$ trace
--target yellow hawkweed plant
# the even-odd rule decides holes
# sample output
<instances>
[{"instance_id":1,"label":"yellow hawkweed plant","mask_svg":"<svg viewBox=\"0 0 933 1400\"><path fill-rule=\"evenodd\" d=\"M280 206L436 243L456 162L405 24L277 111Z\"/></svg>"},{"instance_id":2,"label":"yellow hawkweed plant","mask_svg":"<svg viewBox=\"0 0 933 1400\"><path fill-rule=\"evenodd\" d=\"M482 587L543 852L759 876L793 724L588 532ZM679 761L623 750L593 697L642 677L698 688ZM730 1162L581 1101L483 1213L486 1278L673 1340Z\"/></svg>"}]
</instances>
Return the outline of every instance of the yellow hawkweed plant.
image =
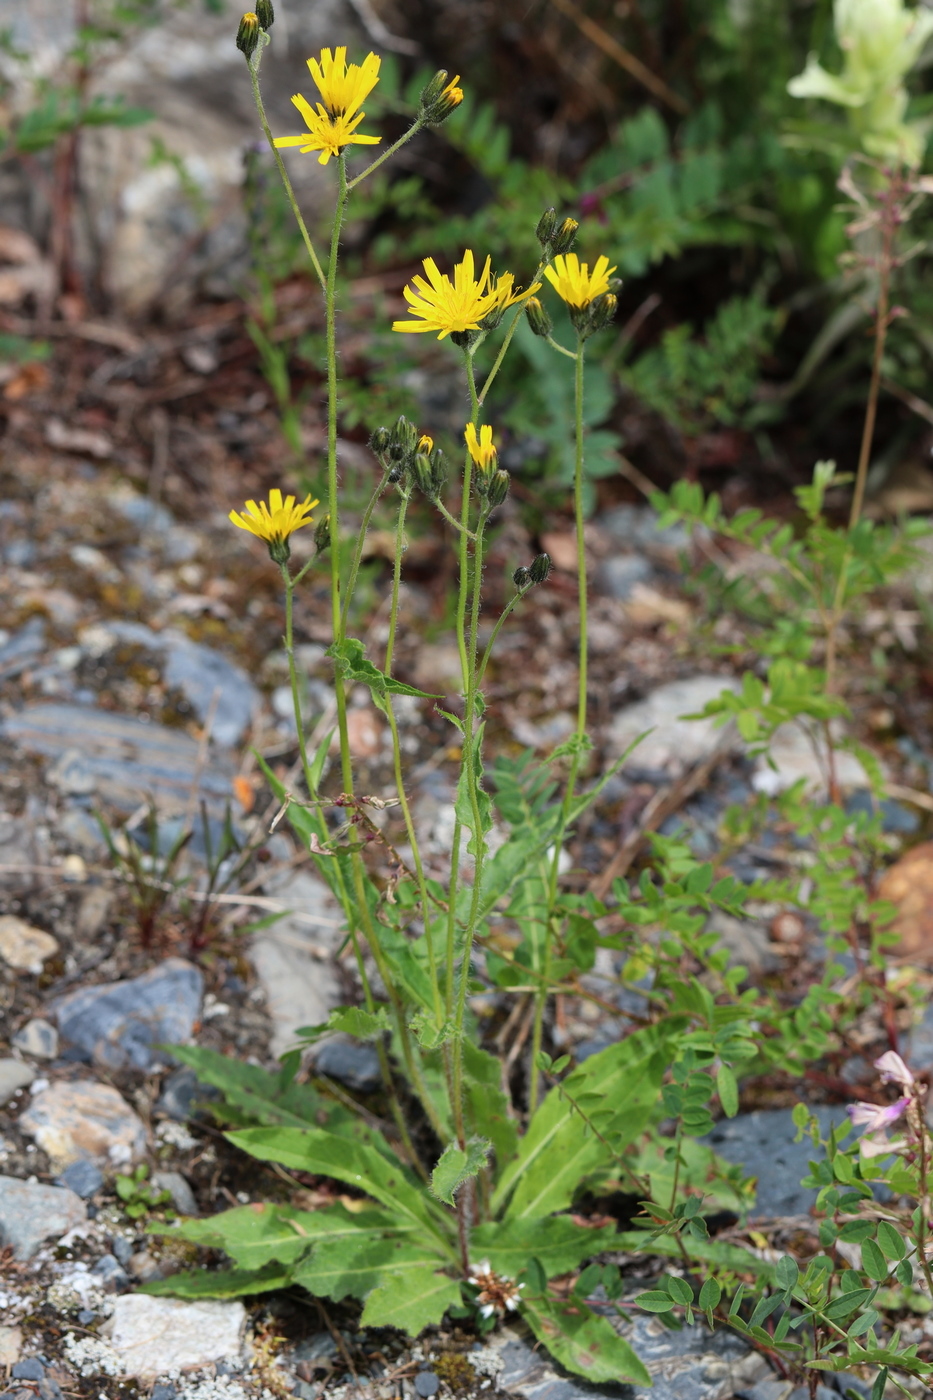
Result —
<instances>
[{"instance_id":1,"label":"yellow hawkweed plant","mask_svg":"<svg viewBox=\"0 0 933 1400\"><path fill-rule=\"evenodd\" d=\"M231 510L228 517L233 524L255 535L267 543L271 557L277 563L284 563L289 557L288 537L296 530L313 523L310 512L320 501L311 499L310 493L303 502L297 503L295 495L289 495L283 499L282 492L274 487L269 494L269 502L248 500L245 511L239 513Z\"/></svg>"},{"instance_id":2,"label":"yellow hawkweed plant","mask_svg":"<svg viewBox=\"0 0 933 1400\"><path fill-rule=\"evenodd\" d=\"M609 266L608 258L603 255L598 258L591 273L587 263L581 263L576 253L554 256L553 265L544 268L544 274L562 299L569 307L582 310L598 297L610 291L609 277L617 268Z\"/></svg>"},{"instance_id":3,"label":"yellow hawkweed plant","mask_svg":"<svg viewBox=\"0 0 933 1400\"><path fill-rule=\"evenodd\" d=\"M488 474L497 470L498 460L497 450L492 441L492 427L488 424L482 424L478 437L475 424L471 422L466 425L464 436L468 451L473 462L479 471Z\"/></svg>"},{"instance_id":4,"label":"yellow hawkweed plant","mask_svg":"<svg viewBox=\"0 0 933 1400\"><path fill-rule=\"evenodd\" d=\"M277 137L274 143L277 148L299 147L303 153L320 152L319 163L326 166L331 156L337 156L350 144L366 145L379 143L380 137L357 133L356 128L366 115L360 108L378 81L381 59L371 52L361 64L346 64L346 47L338 47L332 52L328 47L322 50L320 62L310 57L307 64L323 99L314 108L302 94L293 94L292 101L306 122L308 132L301 135Z\"/></svg>"},{"instance_id":5,"label":"yellow hawkweed plant","mask_svg":"<svg viewBox=\"0 0 933 1400\"><path fill-rule=\"evenodd\" d=\"M468 249L454 269L453 279L439 271L433 258L425 258L423 264L428 279L416 274L413 278L414 288L406 286L403 293L414 319L393 321L393 330L401 332L438 332L438 340L447 336L462 337L479 330L485 319L492 314L499 316L510 306L519 303L536 291L541 284L535 284L526 290L514 290L514 276L510 272L494 277L491 271L491 259L487 257L481 274L477 278L473 252Z\"/></svg>"}]
</instances>

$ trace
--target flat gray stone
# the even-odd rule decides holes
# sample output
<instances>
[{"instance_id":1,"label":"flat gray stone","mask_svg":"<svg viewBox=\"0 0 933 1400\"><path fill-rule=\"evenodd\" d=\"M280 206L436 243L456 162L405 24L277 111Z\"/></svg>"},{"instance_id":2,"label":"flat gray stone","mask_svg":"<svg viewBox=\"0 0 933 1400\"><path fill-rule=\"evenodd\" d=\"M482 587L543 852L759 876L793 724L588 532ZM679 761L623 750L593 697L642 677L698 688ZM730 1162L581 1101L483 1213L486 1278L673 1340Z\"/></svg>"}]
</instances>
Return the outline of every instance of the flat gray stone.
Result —
<instances>
[{"instance_id":1,"label":"flat gray stone","mask_svg":"<svg viewBox=\"0 0 933 1400\"><path fill-rule=\"evenodd\" d=\"M344 927L341 912L323 881L303 871L289 873L284 880L267 884L267 893L293 911L254 935L249 951L273 1021L271 1053L277 1057L298 1044L295 1033L300 1027L326 1022L331 1010L342 1002L342 993L333 956L343 939Z\"/></svg>"},{"instance_id":2,"label":"flat gray stone","mask_svg":"<svg viewBox=\"0 0 933 1400\"><path fill-rule=\"evenodd\" d=\"M22 1131L33 1137L39 1147L48 1154L54 1170L60 1171L76 1160L85 1159L123 1165L137 1160L146 1149L146 1132L142 1121L112 1086L89 1080L80 1081L56 1081L33 1096L28 1109L19 1116L18 1124Z\"/></svg>"},{"instance_id":3,"label":"flat gray stone","mask_svg":"<svg viewBox=\"0 0 933 1400\"><path fill-rule=\"evenodd\" d=\"M96 794L123 812L133 811L148 798L176 810L185 810L191 798L193 784L197 781L197 796L212 810L222 813L230 795L234 769L227 761L211 751L208 762L200 769L200 745L183 731L86 706L57 703L31 704L0 721L0 734L26 752L50 758L52 764L68 751L80 751L82 774L92 775Z\"/></svg>"},{"instance_id":4,"label":"flat gray stone","mask_svg":"<svg viewBox=\"0 0 933 1400\"><path fill-rule=\"evenodd\" d=\"M808 1135L799 1143L794 1142L797 1132L790 1109L756 1111L721 1120L703 1141L727 1161L742 1166L747 1174L757 1178L756 1203L752 1218L776 1218L809 1214L818 1193L800 1185L801 1178L809 1174L809 1162L815 1153ZM822 1133L826 1136L832 1126L849 1121L844 1107L818 1106L810 1110L819 1120Z\"/></svg>"},{"instance_id":5,"label":"flat gray stone","mask_svg":"<svg viewBox=\"0 0 933 1400\"><path fill-rule=\"evenodd\" d=\"M700 675L659 687L643 700L620 711L613 720L607 738L607 751L610 759L618 758L640 735L647 734L627 758L623 771L629 774L644 772L675 778L710 755L722 744L724 753L741 751L744 746L733 724L720 725L717 717L688 720L682 716L701 713L708 702L718 697L725 690L739 692L740 684L731 677Z\"/></svg>"},{"instance_id":6,"label":"flat gray stone","mask_svg":"<svg viewBox=\"0 0 933 1400\"><path fill-rule=\"evenodd\" d=\"M92 1196L104 1185L104 1176L96 1163L84 1158L74 1161L63 1170L58 1180L58 1184L68 1188L84 1199Z\"/></svg>"},{"instance_id":7,"label":"flat gray stone","mask_svg":"<svg viewBox=\"0 0 933 1400\"><path fill-rule=\"evenodd\" d=\"M81 988L50 1003L49 1012L56 1016L62 1041L81 1050L87 1060L114 1070L131 1067L150 1071L166 1062L166 1054L155 1049L157 1044L187 1042L199 1017L203 992L203 977L199 969L181 958L170 958L140 976L124 981Z\"/></svg>"},{"instance_id":8,"label":"flat gray stone","mask_svg":"<svg viewBox=\"0 0 933 1400\"><path fill-rule=\"evenodd\" d=\"M23 1053L38 1059L47 1060L55 1059L58 1053L58 1031L47 1021L40 1018L34 1018L24 1025L14 1036L12 1042L14 1047Z\"/></svg>"},{"instance_id":9,"label":"flat gray stone","mask_svg":"<svg viewBox=\"0 0 933 1400\"><path fill-rule=\"evenodd\" d=\"M86 1204L73 1192L64 1188L0 1176L0 1244L12 1248L14 1257L21 1261L30 1259L46 1239L63 1235L86 1219Z\"/></svg>"},{"instance_id":10,"label":"flat gray stone","mask_svg":"<svg viewBox=\"0 0 933 1400\"><path fill-rule=\"evenodd\" d=\"M123 1361L127 1375L141 1379L151 1379L168 1372L198 1368L215 1361L235 1360L240 1352L246 1318L245 1308L241 1302L202 1301L192 1302L140 1294L125 1294L115 1298L110 1345Z\"/></svg>"},{"instance_id":11,"label":"flat gray stone","mask_svg":"<svg viewBox=\"0 0 933 1400\"><path fill-rule=\"evenodd\" d=\"M615 599L624 600L629 598L635 585L644 582L651 578L654 572L650 561L640 554L619 554L602 559L596 569L593 582L595 590Z\"/></svg>"},{"instance_id":12,"label":"flat gray stone","mask_svg":"<svg viewBox=\"0 0 933 1400\"><path fill-rule=\"evenodd\" d=\"M690 528L681 524L675 524L661 530L658 525L659 515L649 506L620 505L596 517L599 527L625 548L632 551L645 550L655 554L673 556L690 545Z\"/></svg>"},{"instance_id":13,"label":"flat gray stone","mask_svg":"<svg viewBox=\"0 0 933 1400\"><path fill-rule=\"evenodd\" d=\"M35 1077L36 1070L31 1066L19 1060L10 1058L2 1058L0 1062L0 1105L7 1103L19 1090L29 1086Z\"/></svg>"},{"instance_id":14,"label":"flat gray stone","mask_svg":"<svg viewBox=\"0 0 933 1400\"><path fill-rule=\"evenodd\" d=\"M155 1189L169 1191L174 1208L182 1215L195 1216L199 1214L196 1200L190 1184L180 1172L172 1170L157 1170L152 1175L152 1183Z\"/></svg>"}]
</instances>

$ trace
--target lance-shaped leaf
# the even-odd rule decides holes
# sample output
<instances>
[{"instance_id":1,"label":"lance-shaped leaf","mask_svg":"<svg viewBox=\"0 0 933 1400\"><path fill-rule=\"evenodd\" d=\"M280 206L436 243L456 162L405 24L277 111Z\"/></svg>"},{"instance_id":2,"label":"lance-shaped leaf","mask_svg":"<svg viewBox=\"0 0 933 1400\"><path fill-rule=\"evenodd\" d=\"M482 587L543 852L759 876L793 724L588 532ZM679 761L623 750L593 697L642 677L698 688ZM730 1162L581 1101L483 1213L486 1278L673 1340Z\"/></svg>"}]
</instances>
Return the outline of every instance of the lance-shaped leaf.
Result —
<instances>
[{"instance_id":1,"label":"lance-shaped leaf","mask_svg":"<svg viewBox=\"0 0 933 1400\"><path fill-rule=\"evenodd\" d=\"M366 685L370 690L374 702L381 711L387 712L386 695L391 694L436 699L443 698L439 695L422 691L386 675L366 657L363 643L357 638L349 638L335 644L328 650L328 655L332 656L345 679Z\"/></svg>"},{"instance_id":2,"label":"lance-shaped leaf","mask_svg":"<svg viewBox=\"0 0 933 1400\"><path fill-rule=\"evenodd\" d=\"M435 1271L444 1263L430 1237L417 1240L408 1235L398 1234L375 1238L321 1240L309 1255L294 1267L294 1280L316 1295L332 1297L336 1302L349 1295L363 1299L375 1288L391 1280L400 1288L405 1277L426 1270Z\"/></svg>"},{"instance_id":3,"label":"lance-shaped leaf","mask_svg":"<svg viewBox=\"0 0 933 1400\"><path fill-rule=\"evenodd\" d=\"M479 1138L468 1141L466 1149L462 1149L455 1143L448 1144L432 1173L430 1190L437 1199L451 1206L455 1205L455 1192L465 1181L479 1173L485 1165L490 1146L488 1140Z\"/></svg>"},{"instance_id":4,"label":"lance-shaped leaf","mask_svg":"<svg viewBox=\"0 0 933 1400\"><path fill-rule=\"evenodd\" d=\"M629 1343L617 1334L608 1320L594 1313L582 1303L563 1304L549 1297L537 1298L523 1302L521 1311L536 1336L562 1365L594 1383L623 1381L640 1386L651 1386L651 1376Z\"/></svg>"},{"instance_id":5,"label":"lance-shaped leaf","mask_svg":"<svg viewBox=\"0 0 933 1400\"><path fill-rule=\"evenodd\" d=\"M341 1180L366 1193L398 1215L403 1222L418 1221L446 1246L449 1238L449 1227L446 1219L400 1163L391 1161L372 1148L321 1130L277 1129L254 1129L228 1134L229 1141L261 1160L274 1161L291 1168Z\"/></svg>"},{"instance_id":6,"label":"lance-shaped leaf","mask_svg":"<svg viewBox=\"0 0 933 1400\"><path fill-rule=\"evenodd\" d=\"M151 1295L187 1298L234 1298L288 1287L292 1282L291 1269L278 1264L271 1264L260 1270L241 1269L212 1272L204 1270L177 1274L165 1279L153 1280L142 1285L137 1291Z\"/></svg>"},{"instance_id":7,"label":"lance-shaped leaf","mask_svg":"<svg viewBox=\"0 0 933 1400\"><path fill-rule=\"evenodd\" d=\"M506 1205L506 1218L536 1218L567 1208L586 1177L611 1165L613 1152L619 1153L641 1134L656 1103L663 1075L669 1061L663 1027L648 1027L594 1055L564 1080L562 1086L575 1100L599 1101L601 1111L611 1111L611 1118L600 1122L601 1137L611 1144L612 1152L594 1133L584 1134L582 1121L555 1085L537 1110L515 1156L502 1175L492 1201L494 1212Z\"/></svg>"},{"instance_id":8,"label":"lance-shaped leaf","mask_svg":"<svg viewBox=\"0 0 933 1400\"><path fill-rule=\"evenodd\" d=\"M223 1250L242 1269L258 1269L271 1262L294 1264L322 1239L356 1241L362 1238L370 1239L399 1229L399 1218L387 1211L368 1209L353 1213L339 1203L317 1211L303 1211L287 1206L268 1203L257 1203L222 1212L212 1217L186 1220L173 1227L157 1227L150 1232L171 1238L182 1238L203 1247ZM413 1221L407 1228L415 1230Z\"/></svg>"},{"instance_id":9,"label":"lance-shaped leaf","mask_svg":"<svg viewBox=\"0 0 933 1400\"><path fill-rule=\"evenodd\" d=\"M472 1257L488 1260L493 1271L514 1278L524 1269L530 1257L538 1259L548 1279L575 1268L585 1259L615 1245L616 1230L614 1225L594 1228L579 1225L567 1215L486 1223L472 1230L470 1241Z\"/></svg>"},{"instance_id":10,"label":"lance-shaped leaf","mask_svg":"<svg viewBox=\"0 0 933 1400\"><path fill-rule=\"evenodd\" d=\"M426 1265L400 1278L393 1278L378 1287L368 1295L361 1319L361 1326L389 1326L398 1328L413 1337L417 1336L428 1326L439 1324L448 1308L461 1304L461 1290L457 1282Z\"/></svg>"}]
</instances>

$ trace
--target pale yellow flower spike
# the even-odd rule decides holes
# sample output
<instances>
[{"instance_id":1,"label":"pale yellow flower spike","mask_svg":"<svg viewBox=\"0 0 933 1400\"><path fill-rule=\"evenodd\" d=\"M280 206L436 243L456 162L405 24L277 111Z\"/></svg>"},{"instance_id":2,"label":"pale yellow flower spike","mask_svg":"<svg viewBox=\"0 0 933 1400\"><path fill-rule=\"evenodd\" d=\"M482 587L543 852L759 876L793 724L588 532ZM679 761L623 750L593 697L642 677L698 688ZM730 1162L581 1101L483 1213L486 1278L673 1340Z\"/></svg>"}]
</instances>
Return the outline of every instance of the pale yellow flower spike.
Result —
<instances>
[{"instance_id":1,"label":"pale yellow flower spike","mask_svg":"<svg viewBox=\"0 0 933 1400\"><path fill-rule=\"evenodd\" d=\"M379 144L380 137L357 133L356 129L366 114L359 108L378 81L381 59L371 52L361 65L346 65L346 47L339 47L332 53L330 49L322 50L320 63L313 59L308 59L308 65L323 100L314 107L302 94L294 94L291 100L304 118L309 131L303 135L279 137L273 142L277 148L299 147L303 153L320 152L319 163L325 165L350 144Z\"/></svg>"},{"instance_id":2,"label":"pale yellow flower spike","mask_svg":"<svg viewBox=\"0 0 933 1400\"><path fill-rule=\"evenodd\" d=\"M281 491L274 487L269 493L269 504L247 500L245 512L231 511L228 517L233 524L252 533L269 544L282 543L293 531L312 523L310 512L319 502L308 495L304 502L297 504L295 496L290 495L283 500Z\"/></svg>"},{"instance_id":3,"label":"pale yellow flower spike","mask_svg":"<svg viewBox=\"0 0 933 1400\"><path fill-rule=\"evenodd\" d=\"M616 271L616 266L609 268L608 257L599 256L591 274L588 264L580 262L576 253L554 256L553 264L544 268L544 273L561 298L571 307L583 309L598 297L610 291L609 276Z\"/></svg>"},{"instance_id":4,"label":"pale yellow flower spike","mask_svg":"<svg viewBox=\"0 0 933 1400\"><path fill-rule=\"evenodd\" d=\"M464 436L468 451L472 460L479 470L486 474L497 469L497 450L492 441L492 427L488 424L481 425L479 438L478 440L475 426L472 422L466 425Z\"/></svg>"}]
</instances>

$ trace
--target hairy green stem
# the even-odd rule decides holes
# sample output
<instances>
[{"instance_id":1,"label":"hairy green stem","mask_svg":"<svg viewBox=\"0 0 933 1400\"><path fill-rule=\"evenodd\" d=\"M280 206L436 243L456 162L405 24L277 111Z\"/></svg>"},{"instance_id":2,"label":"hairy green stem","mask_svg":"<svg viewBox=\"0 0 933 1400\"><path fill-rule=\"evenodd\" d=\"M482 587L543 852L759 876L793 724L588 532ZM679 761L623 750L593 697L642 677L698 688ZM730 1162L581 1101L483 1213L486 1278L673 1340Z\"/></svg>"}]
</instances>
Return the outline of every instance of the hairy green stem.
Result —
<instances>
[{"instance_id":1,"label":"hairy green stem","mask_svg":"<svg viewBox=\"0 0 933 1400\"><path fill-rule=\"evenodd\" d=\"M435 1023L439 1029L445 1021L434 940L434 929L431 907L419 844L404 783L401 749L397 722L394 713L391 693L385 696L387 717L391 731L395 780L400 805L412 853L421 904L434 1006ZM401 564L405 545L405 519L410 495L402 493L397 519L389 627L383 673L391 676L399 605Z\"/></svg>"},{"instance_id":2,"label":"hairy green stem","mask_svg":"<svg viewBox=\"0 0 933 1400\"><path fill-rule=\"evenodd\" d=\"M483 405L487 395L500 369L512 339L516 331L518 322L524 311L524 307L521 303L516 309L508 327L498 354L488 374L478 397L478 405ZM536 283L546 265L546 260L542 260L539 264L537 269L531 280L532 284Z\"/></svg>"},{"instance_id":3,"label":"hairy green stem","mask_svg":"<svg viewBox=\"0 0 933 1400\"><path fill-rule=\"evenodd\" d=\"M280 177L292 212L298 226L311 263L322 289L326 291L326 281L324 272L302 215L282 157L275 143L266 114L259 84L259 68L264 45L261 43L257 48L254 55L247 63L255 103L262 128L277 165Z\"/></svg>"},{"instance_id":4,"label":"hairy green stem","mask_svg":"<svg viewBox=\"0 0 933 1400\"><path fill-rule=\"evenodd\" d=\"M423 127L423 121L419 116L409 130L405 133L373 162L365 169L348 183L347 190L352 190L389 159Z\"/></svg>"},{"instance_id":5,"label":"hairy green stem","mask_svg":"<svg viewBox=\"0 0 933 1400\"><path fill-rule=\"evenodd\" d=\"M579 635L578 687L576 747L572 757L551 861L545 941L545 979L535 1001L529 1093L529 1111L533 1112L537 1105L540 1081L535 1048L540 1049L543 1020L547 997L547 980L552 940L552 926L557 896L560 860L565 835L569 824L586 735L588 680L588 629L586 559L584 531L585 520L583 495L584 439L583 409L584 401L584 339L578 334L574 381L575 435L574 500L577 559Z\"/></svg>"},{"instance_id":6,"label":"hairy green stem","mask_svg":"<svg viewBox=\"0 0 933 1400\"><path fill-rule=\"evenodd\" d=\"M481 686L484 678L487 665L495 643L502 628L507 619L518 603L526 596L533 584L528 584L516 592L506 605L499 617L488 640L477 675L477 685Z\"/></svg>"},{"instance_id":7,"label":"hairy green stem","mask_svg":"<svg viewBox=\"0 0 933 1400\"><path fill-rule=\"evenodd\" d=\"M345 637L349 610L355 588L369 525L376 505L387 485L389 476L389 468L384 468L381 478L373 492L363 514L341 608L341 635Z\"/></svg>"}]
</instances>

